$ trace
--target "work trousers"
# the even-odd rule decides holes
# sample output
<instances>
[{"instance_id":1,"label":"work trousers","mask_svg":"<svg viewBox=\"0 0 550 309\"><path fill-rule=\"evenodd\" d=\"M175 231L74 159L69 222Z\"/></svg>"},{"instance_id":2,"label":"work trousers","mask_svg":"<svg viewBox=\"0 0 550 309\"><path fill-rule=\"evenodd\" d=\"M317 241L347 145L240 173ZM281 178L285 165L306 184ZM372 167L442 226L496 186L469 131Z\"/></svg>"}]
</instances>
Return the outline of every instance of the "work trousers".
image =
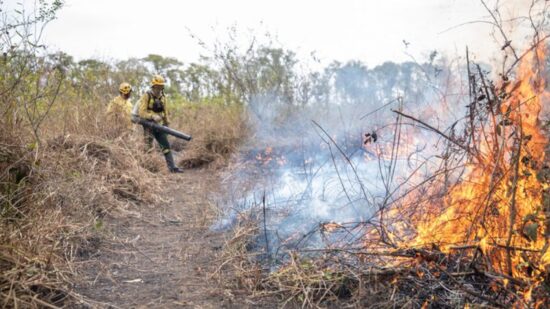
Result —
<instances>
[{"instance_id":1,"label":"work trousers","mask_svg":"<svg viewBox=\"0 0 550 309\"><path fill-rule=\"evenodd\" d=\"M167 134L158 130L149 127L143 126L144 130L144 138L146 150L147 151L151 150L153 147L153 139L155 139L158 143L161 149L163 154L167 154L170 153L170 145L167 136Z\"/></svg>"}]
</instances>

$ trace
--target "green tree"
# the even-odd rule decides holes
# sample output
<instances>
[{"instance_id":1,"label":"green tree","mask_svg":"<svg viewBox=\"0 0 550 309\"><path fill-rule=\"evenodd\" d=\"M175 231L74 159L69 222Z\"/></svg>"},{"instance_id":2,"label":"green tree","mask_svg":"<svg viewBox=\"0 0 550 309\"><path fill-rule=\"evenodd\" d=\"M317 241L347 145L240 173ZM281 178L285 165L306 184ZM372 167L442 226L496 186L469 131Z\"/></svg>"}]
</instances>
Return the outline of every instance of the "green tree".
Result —
<instances>
[{"instance_id":1,"label":"green tree","mask_svg":"<svg viewBox=\"0 0 550 309\"><path fill-rule=\"evenodd\" d=\"M165 90L168 94L177 94L181 92L180 86L182 73L181 68L183 63L175 58L168 57L164 57L160 55L153 54L149 54L148 56L142 59L146 65L151 66L153 73L162 75L167 81L168 85Z\"/></svg>"}]
</instances>

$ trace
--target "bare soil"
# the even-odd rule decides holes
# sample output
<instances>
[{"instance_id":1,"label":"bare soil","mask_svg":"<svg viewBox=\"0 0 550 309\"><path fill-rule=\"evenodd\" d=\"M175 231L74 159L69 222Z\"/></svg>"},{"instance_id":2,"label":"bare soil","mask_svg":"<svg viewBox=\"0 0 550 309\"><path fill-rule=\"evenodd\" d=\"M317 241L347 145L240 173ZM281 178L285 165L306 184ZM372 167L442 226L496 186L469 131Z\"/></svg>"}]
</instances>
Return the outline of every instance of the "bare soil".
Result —
<instances>
[{"instance_id":1,"label":"bare soil","mask_svg":"<svg viewBox=\"0 0 550 309\"><path fill-rule=\"evenodd\" d=\"M238 299L212 278L218 264L217 259L223 247L223 235L210 231L210 227L215 217L215 208L208 200L208 196L217 186L218 180L215 172L198 168L198 170L187 170L182 174L165 176L165 191L161 195L167 201L161 205L129 205L127 209L119 210L104 218L97 228L102 236L95 239L90 239L84 250L79 252L80 260L76 263L77 271L83 276L74 290L85 297L78 307L87 308L239 308L248 307L244 299Z\"/></svg>"}]
</instances>

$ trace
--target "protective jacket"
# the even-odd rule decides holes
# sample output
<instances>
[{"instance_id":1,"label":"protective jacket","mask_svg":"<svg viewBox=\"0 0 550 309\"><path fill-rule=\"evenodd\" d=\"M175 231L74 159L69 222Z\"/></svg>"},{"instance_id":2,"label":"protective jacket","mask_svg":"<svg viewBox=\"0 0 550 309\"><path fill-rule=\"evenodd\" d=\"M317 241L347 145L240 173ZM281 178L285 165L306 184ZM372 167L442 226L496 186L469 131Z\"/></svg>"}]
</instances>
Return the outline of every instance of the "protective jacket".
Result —
<instances>
[{"instance_id":1,"label":"protective jacket","mask_svg":"<svg viewBox=\"0 0 550 309\"><path fill-rule=\"evenodd\" d=\"M112 123L126 127L129 129L132 129L131 115L132 111L132 104L130 99L126 100L120 95L110 101L107 108L107 116Z\"/></svg>"},{"instance_id":2,"label":"protective jacket","mask_svg":"<svg viewBox=\"0 0 550 309\"><path fill-rule=\"evenodd\" d=\"M168 114L167 110L166 97L162 93L159 98L154 97L153 93L151 91L147 91L140 99L139 104L139 117L144 119L153 120L153 115L156 114L162 117L162 125L169 125Z\"/></svg>"}]
</instances>

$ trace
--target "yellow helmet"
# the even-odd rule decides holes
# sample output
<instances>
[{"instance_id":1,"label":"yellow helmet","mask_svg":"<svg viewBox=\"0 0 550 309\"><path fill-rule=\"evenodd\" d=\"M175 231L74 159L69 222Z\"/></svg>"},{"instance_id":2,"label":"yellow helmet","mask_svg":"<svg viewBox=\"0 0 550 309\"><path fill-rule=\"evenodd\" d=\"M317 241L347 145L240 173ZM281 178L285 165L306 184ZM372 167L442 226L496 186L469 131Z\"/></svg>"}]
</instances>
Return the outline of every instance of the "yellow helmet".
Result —
<instances>
[{"instance_id":1,"label":"yellow helmet","mask_svg":"<svg viewBox=\"0 0 550 309\"><path fill-rule=\"evenodd\" d=\"M165 82L164 78L160 75L155 75L152 80L151 82L151 86L159 85L164 86Z\"/></svg>"},{"instance_id":2,"label":"yellow helmet","mask_svg":"<svg viewBox=\"0 0 550 309\"><path fill-rule=\"evenodd\" d=\"M120 84L119 89L120 93L125 94L129 94L132 90L132 88L130 84L126 82L124 82Z\"/></svg>"}]
</instances>

